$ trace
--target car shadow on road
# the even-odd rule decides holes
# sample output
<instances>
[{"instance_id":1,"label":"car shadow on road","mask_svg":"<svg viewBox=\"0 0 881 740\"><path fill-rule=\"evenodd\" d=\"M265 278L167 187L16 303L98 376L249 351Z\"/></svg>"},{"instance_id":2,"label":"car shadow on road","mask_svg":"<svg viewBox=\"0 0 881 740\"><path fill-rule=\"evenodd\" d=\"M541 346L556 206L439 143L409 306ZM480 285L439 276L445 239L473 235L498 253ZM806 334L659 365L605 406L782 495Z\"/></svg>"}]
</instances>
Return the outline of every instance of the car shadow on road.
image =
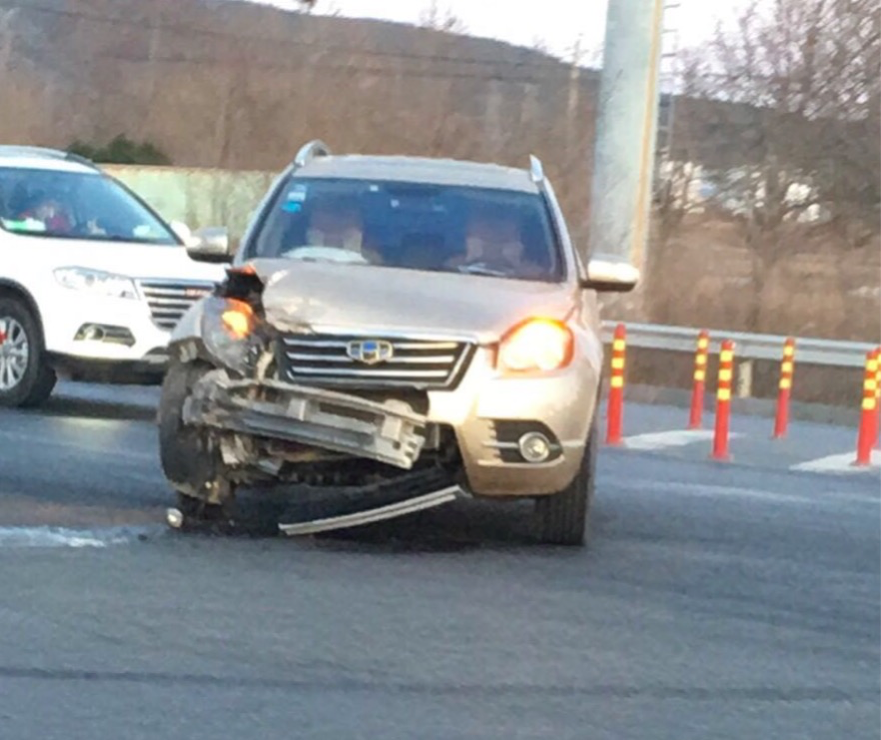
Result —
<instances>
[{"instance_id":1,"label":"car shadow on road","mask_svg":"<svg viewBox=\"0 0 881 740\"><path fill-rule=\"evenodd\" d=\"M376 523L304 536L289 537L292 543L299 542L318 549L336 551L361 552L368 554L418 553L453 553L474 550L545 549L536 537L533 518L534 504L530 501L486 501L467 499L448 503L436 508ZM247 495L239 499L239 509L242 514L241 533L252 537L289 539L276 528L281 512L285 509L282 497L272 501L260 496L259 500Z\"/></svg>"},{"instance_id":2,"label":"car shadow on road","mask_svg":"<svg viewBox=\"0 0 881 740\"><path fill-rule=\"evenodd\" d=\"M337 549L355 549L394 552L458 552L468 550L529 545L536 543L530 528L531 504L460 501L405 517L356 528L325 533L315 537L318 547Z\"/></svg>"}]
</instances>

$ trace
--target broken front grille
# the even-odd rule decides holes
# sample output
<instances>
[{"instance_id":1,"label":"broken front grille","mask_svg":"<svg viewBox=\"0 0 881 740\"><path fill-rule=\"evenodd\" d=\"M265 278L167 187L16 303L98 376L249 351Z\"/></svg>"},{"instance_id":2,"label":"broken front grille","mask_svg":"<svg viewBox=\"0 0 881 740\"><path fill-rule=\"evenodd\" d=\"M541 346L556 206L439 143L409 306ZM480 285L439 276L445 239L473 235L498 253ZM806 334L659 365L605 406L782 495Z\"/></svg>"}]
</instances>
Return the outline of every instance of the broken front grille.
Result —
<instances>
[{"instance_id":1,"label":"broken front grille","mask_svg":"<svg viewBox=\"0 0 881 740\"><path fill-rule=\"evenodd\" d=\"M166 330L173 330L187 310L196 302L212 291L214 287L213 283L202 282L167 281L159 280L141 280L139 284L140 289L148 303L153 321L159 327Z\"/></svg>"},{"instance_id":2,"label":"broken front grille","mask_svg":"<svg viewBox=\"0 0 881 740\"><path fill-rule=\"evenodd\" d=\"M453 340L430 340L394 337L342 335L291 335L282 338L280 346L280 365L283 375L289 381L308 384L357 386L363 388L392 386L425 389L452 389L458 382L473 351L473 344Z\"/></svg>"}]
</instances>

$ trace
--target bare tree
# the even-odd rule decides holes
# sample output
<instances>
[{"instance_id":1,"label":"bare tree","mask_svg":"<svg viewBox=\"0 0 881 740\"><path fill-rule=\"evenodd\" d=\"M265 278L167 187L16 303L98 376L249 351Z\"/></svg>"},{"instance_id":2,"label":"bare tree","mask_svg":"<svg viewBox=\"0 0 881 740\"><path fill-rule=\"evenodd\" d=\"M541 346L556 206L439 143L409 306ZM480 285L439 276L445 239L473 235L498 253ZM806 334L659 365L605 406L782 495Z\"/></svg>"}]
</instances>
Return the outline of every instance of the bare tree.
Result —
<instances>
[{"instance_id":1,"label":"bare tree","mask_svg":"<svg viewBox=\"0 0 881 740\"><path fill-rule=\"evenodd\" d=\"M761 298L768 275L781 260L805 242L792 236L792 225L826 222L877 224L881 182L881 78L878 74L881 44L876 0L772 0L771 4L754 1L738 17L733 29L718 28L714 37L703 47L684 55L683 99L678 102L672 173L662 205L662 214L673 226L695 203L681 189L691 190L693 183L682 177L682 166L688 165L689 178L697 174L712 192L709 205L735 216L740 224L744 242L752 257L756 302L751 324L760 324Z\"/></svg>"},{"instance_id":2,"label":"bare tree","mask_svg":"<svg viewBox=\"0 0 881 740\"><path fill-rule=\"evenodd\" d=\"M728 137L727 164L741 165L738 174L727 166L726 195L739 194L744 207L749 206L756 220L770 229L816 205L833 215L877 202L881 168L879 146L881 134L881 76L877 75L881 56L880 20L873 0L774 0L768 15L763 15L762 6L755 0L739 18L733 34L720 29L709 45L688 62L686 84L694 96L731 104L714 107L707 125ZM707 137L712 148L717 142Z\"/></svg>"},{"instance_id":3,"label":"bare tree","mask_svg":"<svg viewBox=\"0 0 881 740\"><path fill-rule=\"evenodd\" d=\"M418 24L423 27L445 32L459 34L463 34L467 32L467 27L461 19L453 13L451 8L441 9L437 0L431 0L430 4L420 12Z\"/></svg>"}]
</instances>

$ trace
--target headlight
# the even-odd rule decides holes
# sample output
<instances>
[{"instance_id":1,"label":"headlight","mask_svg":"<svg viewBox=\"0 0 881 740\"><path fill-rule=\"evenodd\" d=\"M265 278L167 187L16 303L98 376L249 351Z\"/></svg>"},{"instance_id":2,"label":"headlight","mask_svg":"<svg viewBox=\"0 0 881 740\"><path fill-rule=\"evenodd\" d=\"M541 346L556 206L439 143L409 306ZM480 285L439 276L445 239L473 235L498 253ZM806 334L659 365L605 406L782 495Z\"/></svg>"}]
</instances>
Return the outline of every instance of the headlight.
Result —
<instances>
[{"instance_id":1,"label":"headlight","mask_svg":"<svg viewBox=\"0 0 881 740\"><path fill-rule=\"evenodd\" d=\"M137 293L134 283L130 278L124 276L86 268L73 267L55 269L54 273L56 280L63 286L70 289L87 292L97 295L112 297L137 299Z\"/></svg>"},{"instance_id":2,"label":"headlight","mask_svg":"<svg viewBox=\"0 0 881 740\"><path fill-rule=\"evenodd\" d=\"M260 346L260 341L254 334L257 324L257 318L252 307L248 303L236 299L210 298L206 300L202 320L202 337L207 350L219 361L226 366L244 374L248 372L253 350Z\"/></svg>"},{"instance_id":3,"label":"headlight","mask_svg":"<svg viewBox=\"0 0 881 740\"><path fill-rule=\"evenodd\" d=\"M547 372L563 368L571 362L574 342L572 332L565 323L550 319L534 318L513 327L502 340L499 352L499 366L501 370L513 373L541 371Z\"/></svg>"}]
</instances>

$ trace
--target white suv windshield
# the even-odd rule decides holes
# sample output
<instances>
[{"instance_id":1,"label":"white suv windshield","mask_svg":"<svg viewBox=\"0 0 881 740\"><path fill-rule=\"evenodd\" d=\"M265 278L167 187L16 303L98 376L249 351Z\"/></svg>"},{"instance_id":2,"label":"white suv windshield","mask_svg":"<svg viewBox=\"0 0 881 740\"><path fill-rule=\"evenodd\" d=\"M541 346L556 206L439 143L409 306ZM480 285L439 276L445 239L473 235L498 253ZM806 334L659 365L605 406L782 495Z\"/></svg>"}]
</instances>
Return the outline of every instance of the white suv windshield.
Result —
<instances>
[{"instance_id":1,"label":"white suv windshield","mask_svg":"<svg viewBox=\"0 0 881 740\"><path fill-rule=\"evenodd\" d=\"M0 167L0 228L13 233L32 236L107 241L120 241L174 246L179 243L168 227L142 202L114 180L99 173L64 172L39 169Z\"/></svg>"},{"instance_id":2,"label":"white suv windshield","mask_svg":"<svg viewBox=\"0 0 881 740\"><path fill-rule=\"evenodd\" d=\"M519 279L557 281L564 277L564 268L546 204L538 193L421 183L293 177L286 182L265 213L248 257L334 260L408 269L465 273Z\"/></svg>"}]
</instances>

